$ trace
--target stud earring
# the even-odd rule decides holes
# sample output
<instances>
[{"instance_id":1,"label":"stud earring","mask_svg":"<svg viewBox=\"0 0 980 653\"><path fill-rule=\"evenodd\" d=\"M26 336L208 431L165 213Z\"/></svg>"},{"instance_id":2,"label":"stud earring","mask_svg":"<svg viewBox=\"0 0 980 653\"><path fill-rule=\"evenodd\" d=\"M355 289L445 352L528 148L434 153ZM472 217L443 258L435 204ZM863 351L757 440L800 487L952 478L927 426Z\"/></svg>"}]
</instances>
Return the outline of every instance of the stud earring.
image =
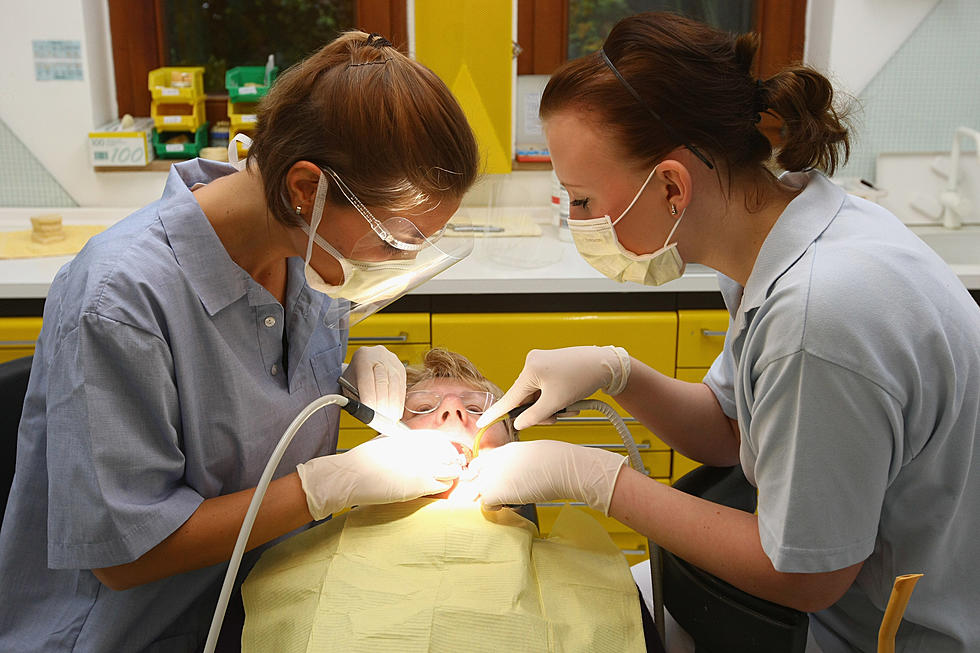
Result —
<instances>
[{"instance_id":1,"label":"stud earring","mask_svg":"<svg viewBox=\"0 0 980 653\"><path fill-rule=\"evenodd\" d=\"M295 209L295 213L298 215L302 215L302 206L296 206Z\"/></svg>"},{"instance_id":2,"label":"stud earring","mask_svg":"<svg viewBox=\"0 0 980 653\"><path fill-rule=\"evenodd\" d=\"M677 215L677 210L675 205L674 204L670 204L670 209L671 215Z\"/></svg>"}]
</instances>

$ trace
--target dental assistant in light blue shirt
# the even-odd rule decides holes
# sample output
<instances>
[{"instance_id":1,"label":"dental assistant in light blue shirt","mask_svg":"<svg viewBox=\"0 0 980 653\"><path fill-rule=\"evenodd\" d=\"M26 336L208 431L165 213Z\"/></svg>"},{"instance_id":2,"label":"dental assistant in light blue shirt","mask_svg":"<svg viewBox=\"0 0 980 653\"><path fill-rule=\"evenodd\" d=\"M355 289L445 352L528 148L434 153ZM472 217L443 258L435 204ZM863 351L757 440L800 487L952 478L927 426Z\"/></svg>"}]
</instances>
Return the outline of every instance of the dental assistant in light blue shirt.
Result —
<instances>
[{"instance_id":1,"label":"dental assistant in light blue shirt","mask_svg":"<svg viewBox=\"0 0 980 653\"><path fill-rule=\"evenodd\" d=\"M758 490L758 514L734 510L668 487L596 451L563 443L515 442L476 458L468 471L488 504L582 498L692 564L751 594L811 614L809 631L824 653L872 652L895 576L922 572L897 634L896 649L905 653L966 653L980 650L980 568L975 563L980 551L980 307L946 263L892 214L876 204L848 195L829 178L848 155L847 106L835 100L833 85L818 70L791 65L763 79L754 78L755 35L734 35L674 14L652 12L624 18L613 28L600 51L565 64L553 74L541 98L541 117L556 173L571 195L570 230L582 255L608 277L655 285L682 275L682 261L713 267L732 320L724 347L702 384L671 378L609 346L531 351L513 388L480 418L487 423L540 391L538 400L514 422L523 429L601 388L674 450L711 466L740 466ZM760 129L769 114L778 130ZM778 149L766 137L778 133Z\"/></svg>"},{"instance_id":2,"label":"dental assistant in light blue shirt","mask_svg":"<svg viewBox=\"0 0 980 653\"><path fill-rule=\"evenodd\" d=\"M59 271L49 289L18 436L16 470L0 536L0 651L191 652L202 648L229 558L258 479L287 426L314 398L337 393L347 342L347 329L334 327L336 299L310 287L310 278L342 295L354 279L344 270L356 242L391 259L399 242L380 225L397 211L398 225L411 224L424 238L440 231L477 175L479 153L462 111L439 78L376 35L348 32L284 73L260 105L258 126L246 167L197 159L172 166L161 198L92 238L77 256ZM459 468L458 453L447 438L426 440L430 458L406 459L404 449L419 446L398 438L379 438L336 455L338 408L315 411L285 450L253 527L239 581L261 546L346 506L409 499L446 489ZM404 403L404 366L391 352L379 347L357 349L345 374L362 396ZM334 251L318 248L310 255L308 224ZM411 99L414 112L388 112L385 102Z\"/></svg>"}]
</instances>

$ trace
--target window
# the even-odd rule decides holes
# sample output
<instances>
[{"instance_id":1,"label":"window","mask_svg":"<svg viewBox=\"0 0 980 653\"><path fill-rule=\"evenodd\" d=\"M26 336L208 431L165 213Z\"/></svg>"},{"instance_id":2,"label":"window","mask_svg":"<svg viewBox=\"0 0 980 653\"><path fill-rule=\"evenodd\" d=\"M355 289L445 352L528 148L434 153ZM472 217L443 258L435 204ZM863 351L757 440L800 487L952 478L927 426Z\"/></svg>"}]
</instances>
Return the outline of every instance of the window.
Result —
<instances>
[{"instance_id":1,"label":"window","mask_svg":"<svg viewBox=\"0 0 980 653\"><path fill-rule=\"evenodd\" d=\"M274 2L259 0L169 0L164 6L162 27L164 66L204 66L204 84L206 94L221 94L225 92L225 71L236 66L263 66L271 53L279 70L284 70L355 24L355 0L331 0L316 2L297 0L281 0Z\"/></svg>"},{"instance_id":2,"label":"window","mask_svg":"<svg viewBox=\"0 0 980 653\"><path fill-rule=\"evenodd\" d=\"M147 85L147 74L152 69L168 65L206 65L207 119L212 122L226 118L227 98L224 87L224 70L239 65L264 65L268 54L274 54L281 70L332 39L341 30L356 26L365 31L381 33L404 50L407 43L407 16L405 0L108 0L119 115L150 116L150 96Z\"/></svg>"},{"instance_id":3,"label":"window","mask_svg":"<svg viewBox=\"0 0 980 653\"><path fill-rule=\"evenodd\" d=\"M787 64L802 61L805 30L806 0L518 0L518 39L521 49L518 59L518 74L550 74L563 61L597 49L611 26L621 17L642 11L669 10L678 12L731 31L755 31L762 37L756 63L758 76L767 77ZM778 143L779 121L765 113L759 126L772 143Z\"/></svg>"}]
</instances>

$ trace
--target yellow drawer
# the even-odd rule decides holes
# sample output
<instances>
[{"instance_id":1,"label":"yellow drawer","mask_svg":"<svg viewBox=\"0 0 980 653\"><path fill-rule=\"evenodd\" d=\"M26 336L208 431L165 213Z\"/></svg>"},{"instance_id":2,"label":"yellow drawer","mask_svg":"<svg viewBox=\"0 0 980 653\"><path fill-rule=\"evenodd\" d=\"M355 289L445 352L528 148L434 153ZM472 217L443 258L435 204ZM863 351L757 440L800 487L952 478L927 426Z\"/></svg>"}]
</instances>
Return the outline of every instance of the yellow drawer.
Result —
<instances>
[{"instance_id":1,"label":"yellow drawer","mask_svg":"<svg viewBox=\"0 0 980 653\"><path fill-rule=\"evenodd\" d=\"M678 310L677 367L709 367L722 350L729 321L729 313L725 310Z\"/></svg>"},{"instance_id":2,"label":"yellow drawer","mask_svg":"<svg viewBox=\"0 0 980 653\"><path fill-rule=\"evenodd\" d=\"M670 476L670 483L673 484L680 478L694 469L701 466L702 463L689 459L675 451L673 454L673 459L672 470Z\"/></svg>"},{"instance_id":3,"label":"yellow drawer","mask_svg":"<svg viewBox=\"0 0 980 653\"><path fill-rule=\"evenodd\" d=\"M649 558L649 551L647 538L639 533L630 532L628 533L610 533L611 537L616 545L624 554L629 565L637 564Z\"/></svg>"},{"instance_id":4,"label":"yellow drawer","mask_svg":"<svg viewBox=\"0 0 980 653\"><path fill-rule=\"evenodd\" d=\"M432 344L454 350L468 357L487 377L506 390L513 382L523 368L527 352L532 349L550 349L581 345L617 345L625 347L633 356L669 376L675 373L677 316L675 312L610 312L601 314L578 313L558 313L432 314ZM597 397L607 401L605 394L597 393Z\"/></svg>"},{"instance_id":5,"label":"yellow drawer","mask_svg":"<svg viewBox=\"0 0 980 653\"><path fill-rule=\"evenodd\" d=\"M5 317L0 319L0 362L3 362L33 355L36 343L41 327L42 319L38 317Z\"/></svg>"},{"instance_id":6,"label":"yellow drawer","mask_svg":"<svg viewBox=\"0 0 980 653\"><path fill-rule=\"evenodd\" d=\"M370 316L350 329L349 340L349 345L389 345L406 343L430 343L430 313L379 313Z\"/></svg>"},{"instance_id":7,"label":"yellow drawer","mask_svg":"<svg viewBox=\"0 0 980 653\"><path fill-rule=\"evenodd\" d=\"M598 447L626 455L626 448L615 429L607 422L603 425L590 426L562 424L532 427L520 433L521 441L546 439L559 440L587 446ZM671 469L671 450L661 441L643 427L628 425L644 465L652 477L669 478Z\"/></svg>"},{"instance_id":8,"label":"yellow drawer","mask_svg":"<svg viewBox=\"0 0 980 653\"><path fill-rule=\"evenodd\" d=\"M685 381L699 383L703 380L709 369L708 367L694 368L684 368L678 367L676 371L676 378Z\"/></svg>"}]
</instances>

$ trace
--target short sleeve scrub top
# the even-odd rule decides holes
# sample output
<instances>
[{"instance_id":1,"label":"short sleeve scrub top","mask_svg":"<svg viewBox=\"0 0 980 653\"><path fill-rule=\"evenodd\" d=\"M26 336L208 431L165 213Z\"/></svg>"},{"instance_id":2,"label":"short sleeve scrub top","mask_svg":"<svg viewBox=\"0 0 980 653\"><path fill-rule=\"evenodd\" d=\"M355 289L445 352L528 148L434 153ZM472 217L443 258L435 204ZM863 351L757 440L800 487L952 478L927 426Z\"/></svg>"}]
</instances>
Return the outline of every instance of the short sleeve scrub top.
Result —
<instances>
[{"instance_id":1,"label":"short sleeve scrub top","mask_svg":"<svg viewBox=\"0 0 980 653\"><path fill-rule=\"evenodd\" d=\"M741 434L740 459L747 478L759 488L758 517L762 545L777 571L810 573L832 571L866 561L852 586L834 606L810 616L811 632L825 653L876 650L877 633L896 575L922 573L897 635L898 651L932 653L980 651L980 567L977 563L980 531L980 308L947 265L894 216L880 206L846 194L819 172L785 174L782 180L802 189L768 234L745 288L723 276L719 279L731 319L724 349L705 378L727 416L738 419Z\"/></svg>"},{"instance_id":2,"label":"short sleeve scrub top","mask_svg":"<svg viewBox=\"0 0 980 653\"><path fill-rule=\"evenodd\" d=\"M230 165L200 159L173 165L162 198L95 236L56 276L47 298L19 433L15 479L0 536L0 651L195 651L203 645L226 567L223 563L119 592L106 588L89 570L132 562L162 541L190 517L203 500L255 486L280 436L300 410L319 395L337 392L347 333L326 327L325 315L331 300L306 286L302 259L289 258L285 307L230 258L190 190L236 170ZM316 412L296 436L276 471L277 477L291 473L299 462L335 452L338 417L336 406Z\"/></svg>"}]
</instances>

